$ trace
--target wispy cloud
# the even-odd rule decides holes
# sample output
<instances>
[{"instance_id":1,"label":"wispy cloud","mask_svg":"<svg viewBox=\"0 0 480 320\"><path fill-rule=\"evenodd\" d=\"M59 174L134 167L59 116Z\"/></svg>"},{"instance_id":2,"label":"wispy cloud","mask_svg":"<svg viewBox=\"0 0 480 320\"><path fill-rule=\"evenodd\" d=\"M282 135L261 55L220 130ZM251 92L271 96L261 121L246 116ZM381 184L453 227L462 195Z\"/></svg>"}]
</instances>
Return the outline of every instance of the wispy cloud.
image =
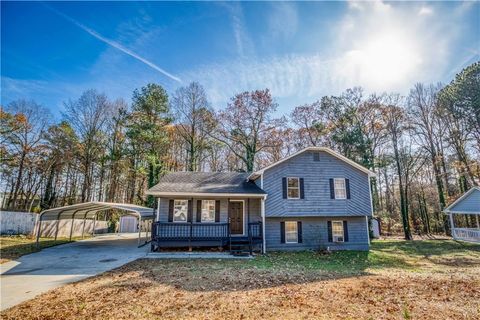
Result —
<instances>
[{"instance_id":1,"label":"wispy cloud","mask_svg":"<svg viewBox=\"0 0 480 320\"><path fill-rule=\"evenodd\" d=\"M242 58L253 55L254 51L253 43L250 38L244 23L244 16L242 7L241 3L237 2L228 2L230 3L222 2L217 3L223 7L227 9L231 17L232 23L232 27L234 35L238 55Z\"/></svg>"},{"instance_id":2,"label":"wispy cloud","mask_svg":"<svg viewBox=\"0 0 480 320\"><path fill-rule=\"evenodd\" d=\"M425 6L424 6L419 10L418 14L421 15L428 16L433 14L433 9L429 7Z\"/></svg>"},{"instance_id":3,"label":"wispy cloud","mask_svg":"<svg viewBox=\"0 0 480 320\"><path fill-rule=\"evenodd\" d=\"M180 78L168 72L157 65L115 41L107 38L103 36L94 30L86 26L67 15L61 12L50 6L45 4L46 7L60 16L64 18L81 29L97 39L126 54L134 58L166 76L173 80L179 82L183 82Z\"/></svg>"},{"instance_id":4,"label":"wispy cloud","mask_svg":"<svg viewBox=\"0 0 480 320\"><path fill-rule=\"evenodd\" d=\"M324 95L337 94L351 86L362 86L369 92L395 91L405 95L415 82L433 82L444 81L451 67L459 58L455 56L452 50L461 36L460 27L464 18L462 14L451 15L450 9L441 10L441 6L436 7L432 14L418 14L422 9L422 4L413 4L408 6L378 2L352 2L346 13L331 30L335 40L328 44L332 54L312 54L266 57L262 59L252 58L202 66L181 75L187 81L195 80L203 83L213 103L220 106L228 101L234 94L242 91L268 87L276 98L303 103L317 99Z\"/></svg>"},{"instance_id":5,"label":"wispy cloud","mask_svg":"<svg viewBox=\"0 0 480 320\"><path fill-rule=\"evenodd\" d=\"M287 40L293 37L297 31L298 25L298 14L295 2L275 2L271 4L271 13L268 19L269 32L269 36L273 36L275 38L279 38Z\"/></svg>"}]
</instances>

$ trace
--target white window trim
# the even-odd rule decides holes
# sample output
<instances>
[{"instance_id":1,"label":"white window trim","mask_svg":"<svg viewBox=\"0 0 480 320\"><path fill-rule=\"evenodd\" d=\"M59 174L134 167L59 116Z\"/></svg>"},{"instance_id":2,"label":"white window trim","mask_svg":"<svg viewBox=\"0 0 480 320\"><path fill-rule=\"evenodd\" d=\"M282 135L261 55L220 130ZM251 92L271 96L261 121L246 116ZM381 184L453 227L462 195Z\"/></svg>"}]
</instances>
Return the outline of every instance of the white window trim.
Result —
<instances>
[{"instance_id":1,"label":"white window trim","mask_svg":"<svg viewBox=\"0 0 480 320\"><path fill-rule=\"evenodd\" d=\"M285 243L288 244L294 244L298 243L298 222L296 221L285 221L285 233L284 235L285 239ZM297 241L288 241L287 232L287 224L290 223L295 224L296 240Z\"/></svg>"},{"instance_id":2,"label":"white window trim","mask_svg":"<svg viewBox=\"0 0 480 320\"><path fill-rule=\"evenodd\" d=\"M173 211L172 222L177 223L188 223L188 215L189 205L189 201L185 199L174 199L174 206ZM187 204L186 205L187 210L186 215L186 220L184 221L175 221L175 203L178 201L186 201Z\"/></svg>"},{"instance_id":3,"label":"white window trim","mask_svg":"<svg viewBox=\"0 0 480 320\"><path fill-rule=\"evenodd\" d=\"M334 220L336 221L332 221L332 240L333 242L337 242L341 243L345 242L345 231L343 221L339 220ZM340 242L338 239L339 236L334 234L334 224L335 224L337 223L341 224L342 232L342 236L341 234L342 239ZM337 240L336 238L337 236Z\"/></svg>"},{"instance_id":4,"label":"white window trim","mask_svg":"<svg viewBox=\"0 0 480 320\"><path fill-rule=\"evenodd\" d=\"M216 201L214 200L208 199L204 199L206 200L201 200L201 223L210 223L215 222L216 205ZM203 219L203 203L206 201L213 201L214 205L213 218L213 220L209 220L207 221Z\"/></svg>"},{"instance_id":5,"label":"white window trim","mask_svg":"<svg viewBox=\"0 0 480 320\"><path fill-rule=\"evenodd\" d=\"M344 178L334 178L334 193L335 199L343 200L347 199L346 183L346 179ZM343 180L343 186L344 196L342 197L337 197L337 194L336 181L340 181Z\"/></svg>"},{"instance_id":6,"label":"white window trim","mask_svg":"<svg viewBox=\"0 0 480 320\"><path fill-rule=\"evenodd\" d=\"M300 178L298 177L287 177L286 185L287 191L287 199L300 199ZM288 184L288 180L291 179L297 179L298 185L298 187L289 187ZM289 189L298 189L298 197L290 197L289 194Z\"/></svg>"}]
</instances>

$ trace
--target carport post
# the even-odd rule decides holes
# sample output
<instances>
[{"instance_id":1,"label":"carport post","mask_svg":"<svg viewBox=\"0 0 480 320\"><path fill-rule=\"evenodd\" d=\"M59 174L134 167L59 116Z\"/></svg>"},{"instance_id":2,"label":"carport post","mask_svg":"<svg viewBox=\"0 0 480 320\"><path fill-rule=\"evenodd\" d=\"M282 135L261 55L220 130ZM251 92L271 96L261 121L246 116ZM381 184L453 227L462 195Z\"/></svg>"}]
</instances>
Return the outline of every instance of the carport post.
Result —
<instances>
[{"instance_id":1,"label":"carport post","mask_svg":"<svg viewBox=\"0 0 480 320\"><path fill-rule=\"evenodd\" d=\"M92 232L92 237L96 236L95 235L95 228L97 216L97 213L95 213L94 218Z\"/></svg>"},{"instance_id":2,"label":"carport post","mask_svg":"<svg viewBox=\"0 0 480 320\"><path fill-rule=\"evenodd\" d=\"M71 241L72 239L73 230L74 222L75 214L79 211L81 211L81 209L74 211L72 215L71 223L71 227L69 240Z\"/></svg>"},{"instance_id":3,"label":"carport post","mask_svg":"<svg viewBox=\"0 0 480 320\"><path fill-rule=\"evenodd\" d=\"M141 237L141 215L139 214L138 220L139 236L138 240L138 244L140 247Z\"/></svg>"},{"instance_id":4,"label":"carport post","mask_svg":"<svg viewBox=\"0 0 480 320\"><path fill-rule=\"evenodd\" d=\"M38 250L39 246L39 241L41 230L42 217L42 213L40 213L39 220L39 222L37 232L36 243L36 247Z\"/></svg>"},{"instance_id":5,"label":"carport post","mask_svg":"<svg viewBox=\"0 0 480 320\"><path fill-rule=\"evenodd\" d=\"M57 239L59 227L60 216L63 211L64 210L60 210L57 216L57 219L56 228L54 240L56 241Z\"/></svg>"},{"instance_id":6,"label":"carport post","mask_svg":"<svg viewBox=\"0 0 480 320\"><path fill-rule=\"evenodd\" d=\"M86 221L86 218L89 211L88 210L85 214L83 223L82 232L82 239L84 239L84 233Z\"/></svg>"}]
</instances>

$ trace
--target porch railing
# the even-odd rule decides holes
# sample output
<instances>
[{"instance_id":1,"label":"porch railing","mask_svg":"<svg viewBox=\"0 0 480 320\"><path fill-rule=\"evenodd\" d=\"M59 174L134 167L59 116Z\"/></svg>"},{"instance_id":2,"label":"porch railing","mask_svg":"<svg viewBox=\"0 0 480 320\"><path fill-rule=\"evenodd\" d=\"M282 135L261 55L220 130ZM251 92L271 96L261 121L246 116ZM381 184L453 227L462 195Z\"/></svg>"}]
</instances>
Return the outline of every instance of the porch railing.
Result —
<instances>
[{"instance_id":1,"label":"porch railing","mask_svg":"<svg viewBox=\"0 0 480 320\"><path fill-rule=\"evenodd\" d=\"M259 222L252 222L248 223L248 234L249 238L255 239L258 238L262 238L263 229L262 226L262 222L258 221Z\"/></svg>"},{"instance_id":2,"label":"porch railing","mask_svg":"<svg viewBox=\"0 0 480 320\"><path fill-rule=\"evenodd\" d=\"M229 222L211 223L192 223L152 222L152 250L154 250L155 245L159 247L164 246L173 246L177 245L192 246L219 246L229 245L231 249L233 239L238 242L243 240L251 254L254 246L262 245L263 233L262 223L260 222L251 222L247 224L247 237L232 237Z\"/></svg>"},{"instance_id":3,"label":"porch railing","mask_svg":"<svg viewBox=\"0 0 480 320\"><path fill-rule=\"evenodd\" d=\"M204 241L229 239L230 235L230 230L229 223L181 223L159 222L154 222L152 226L152 239L155 240L188 241L194 241L199 240Z\"/></svg>"},{"instance_id":4,"label":"porch railing","mask_svg":"<svg viewBox=\"0 0 480 320\"><path fill-rule=\"evenodd\" d=\"M464 240L465 241L476 242L480 243L480 229L466 228L453 228L453 233L454 239Z\"/></svg>"}]
</instances>

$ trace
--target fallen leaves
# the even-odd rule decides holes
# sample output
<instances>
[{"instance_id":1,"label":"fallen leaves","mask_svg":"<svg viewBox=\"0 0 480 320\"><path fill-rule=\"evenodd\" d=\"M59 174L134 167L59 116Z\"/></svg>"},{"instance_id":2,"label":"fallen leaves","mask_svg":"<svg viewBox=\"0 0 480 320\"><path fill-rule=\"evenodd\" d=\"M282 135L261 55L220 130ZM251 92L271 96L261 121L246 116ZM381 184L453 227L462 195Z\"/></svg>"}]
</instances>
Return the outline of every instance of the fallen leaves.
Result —
<instances>
[{"instance_id":1,"label":"fallen leaves","mask_svg":"<svg viewBox=\"0 0 480 320\"><path fill-rule=\"evenodd\" d=\"M450 257L431 255L421 268L415 270L388 267L367 269L359 274L358 270L338 272L322 268L325 264L317 259L336 259L337 253L323 255L313 253L297 255L281 254L262 259L250 264L243 261L205 260L138 260L110 272L53 290L34 299L1 313L1 319L226 319L398 319L478 319L480 312L480 261L475 253L469 256L467 266L461 267ZM447 258L453 263L444 263ZM460 257L466 261L465 253ZM410 255L401 259L412 259ZM444 251L438 250L439 254L444 255ZM304 260L296 262L299 257ZM288 263L282 264L284 258Z\"/></svg>"}]
</instances>

